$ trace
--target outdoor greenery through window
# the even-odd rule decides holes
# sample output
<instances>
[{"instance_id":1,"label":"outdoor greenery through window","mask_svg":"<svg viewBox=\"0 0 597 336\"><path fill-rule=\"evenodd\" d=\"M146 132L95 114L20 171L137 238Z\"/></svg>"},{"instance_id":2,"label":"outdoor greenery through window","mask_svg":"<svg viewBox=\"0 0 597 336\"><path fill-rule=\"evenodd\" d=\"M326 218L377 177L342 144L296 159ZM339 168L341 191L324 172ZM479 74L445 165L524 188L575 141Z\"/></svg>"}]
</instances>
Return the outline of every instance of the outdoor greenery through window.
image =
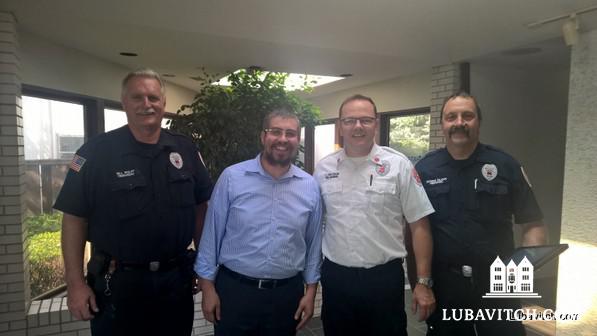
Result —
<instances>
[{"instance_id":1,"label":"outdoor greenery through window","mask_svg":"<svg viewBox=\"0 0 597 336\"><path fill-rule=\"evenodd\" d=\"M405 155L413 162L417 161L429 150L429 114L421 114L419 115L415 115L397 116L390 118L389 131L389 145L390 147L399 151Z\"/></svg>"},{"instance_id":2,"label":"outdoor greenery through window","mask_svg":"<svg viewBox=\"0 0 597 336\"><path fill-rule=\"evenodd\" d=\"M68 169L68 165L74 153L84 143L84 107L80 104L27 96L23 96L23 125L25 164L26 170L25 174L26 184L25 194L27 250L30 264L30 280L31 296L35 297L59 286L63 283L63 266L60 243L60 233L62 213L52 211L52 206L61 188Z\"/></svg>"}]
</instances>

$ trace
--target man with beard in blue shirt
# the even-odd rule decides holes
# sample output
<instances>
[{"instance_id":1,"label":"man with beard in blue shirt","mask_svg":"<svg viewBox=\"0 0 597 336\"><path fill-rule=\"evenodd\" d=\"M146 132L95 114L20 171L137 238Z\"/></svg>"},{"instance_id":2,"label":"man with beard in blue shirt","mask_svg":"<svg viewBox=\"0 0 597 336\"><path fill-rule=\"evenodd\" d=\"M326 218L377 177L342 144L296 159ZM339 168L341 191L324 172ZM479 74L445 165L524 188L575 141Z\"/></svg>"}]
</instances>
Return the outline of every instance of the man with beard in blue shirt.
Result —
<instances>
[{"instance_id":1,"label":"man with beard in blue shirt","mask_svg":"<svg viewBox=\"0 0 597 336\"><path fill-rule=\"evenodd\" d=\"M262 152L255 158L228 167L218 179L209 206L195 270L200 277L203 296L202 306L204 317L215 325L215 335L269 335L274 336L293 335L312 317L321 261L321 205L319 188L314 178L291 163L296 154L300 139L300 126L298 118L287 106L274 110L265 117L261 134Z\"/></svg>"}]
</instances>

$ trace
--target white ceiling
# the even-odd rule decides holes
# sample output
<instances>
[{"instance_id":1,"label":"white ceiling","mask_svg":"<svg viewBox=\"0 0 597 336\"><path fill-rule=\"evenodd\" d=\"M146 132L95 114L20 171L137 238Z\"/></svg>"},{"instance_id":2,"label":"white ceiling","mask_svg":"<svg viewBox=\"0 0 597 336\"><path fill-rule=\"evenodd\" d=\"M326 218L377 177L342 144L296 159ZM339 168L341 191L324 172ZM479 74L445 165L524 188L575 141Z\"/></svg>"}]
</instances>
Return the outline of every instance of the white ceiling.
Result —
<instances>
[{"instance_id":1,"label":"white ceiling","mask_svg":"<svg viewBox=\"0 0 597 336\"><path fill-rule=\"evenodd\" d=\"M354 74L351 78L316 89L317 95L422 71L435 65L478 59L528 65L528 58L502 55L502 51L533 45L540 46L545 52L531 56L532 62L559 64L568 54L561 40L561 21L530 29L525 24L597 5L597 0L368 0L117 0L1 0L0 9L14 12L21 30L41 36L61 45L80 50L107 61L133 68L145 66L176 75L170 81L192 89L197 89L197 83L188 77L199 75L201 66L214 73L221 73L253 65L269 70L327 75ZM597 29L597 11L580 15L581 30ZM120 51L136 52L140 55L134 58L119 56Z\"/></svg>"}]
</instances>

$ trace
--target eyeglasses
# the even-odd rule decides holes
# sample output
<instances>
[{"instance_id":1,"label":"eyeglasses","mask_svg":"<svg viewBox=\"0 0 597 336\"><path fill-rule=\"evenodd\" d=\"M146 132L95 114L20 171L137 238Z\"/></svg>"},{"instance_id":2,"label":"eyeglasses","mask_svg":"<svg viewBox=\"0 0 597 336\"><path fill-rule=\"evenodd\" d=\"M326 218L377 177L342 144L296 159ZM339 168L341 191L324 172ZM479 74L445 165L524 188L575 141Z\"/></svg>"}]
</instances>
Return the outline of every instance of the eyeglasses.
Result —
<instances>
[{"instance_id":1,"label":"eyeglasses","mask_svg":"<svg viewBox=\"0 0 597 336\"><path fill-rule=\"evenodd\" d=\"M372 126L375 122L376 118L370 117L366 117L356 118L346 117L348 118L344 118L340 119L343 125L346 126L355 126L357 121L359 121L362 126Z\"/></svg>"},{"instance_id":2,"label":"eyeglasses","mask_svg":"<svg viewBox=\"0 0 597 336\"><path fill-rule=\"evenodd\" d=\"M298 133L296 130L288 129L284 130L279 128L267 128L269 129L264 129L263 131L270 134L275 137L280 137L284 134L286 138L291 139L298 137Z\"/></svg>"}]
</instances>

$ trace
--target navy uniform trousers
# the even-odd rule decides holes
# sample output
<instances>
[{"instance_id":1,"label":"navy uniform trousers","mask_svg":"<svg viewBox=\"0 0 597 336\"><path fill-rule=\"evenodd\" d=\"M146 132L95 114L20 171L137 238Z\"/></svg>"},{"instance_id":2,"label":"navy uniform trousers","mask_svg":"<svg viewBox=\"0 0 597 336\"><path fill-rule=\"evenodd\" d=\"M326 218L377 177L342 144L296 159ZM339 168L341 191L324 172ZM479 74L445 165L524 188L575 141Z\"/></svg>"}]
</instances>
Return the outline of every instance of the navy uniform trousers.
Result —
<instances>
[{"instance_id":1,"label":"navy uniform trousers","mask_svg":"<svg viewBox=\"0 0 597 336\"><path fill-rule=\"evenodd\" d=\"M93 290L100 310L91 321L91 331L93 336L148 335L158 335L187 336L191 334L193 321L194 307L192 288L192 275L186 267L178 266L167 270L161 271L116 269L107 285L105 277L105 272L95 275L88 274L88 283Z\"/></svg>"}]
</instances>

